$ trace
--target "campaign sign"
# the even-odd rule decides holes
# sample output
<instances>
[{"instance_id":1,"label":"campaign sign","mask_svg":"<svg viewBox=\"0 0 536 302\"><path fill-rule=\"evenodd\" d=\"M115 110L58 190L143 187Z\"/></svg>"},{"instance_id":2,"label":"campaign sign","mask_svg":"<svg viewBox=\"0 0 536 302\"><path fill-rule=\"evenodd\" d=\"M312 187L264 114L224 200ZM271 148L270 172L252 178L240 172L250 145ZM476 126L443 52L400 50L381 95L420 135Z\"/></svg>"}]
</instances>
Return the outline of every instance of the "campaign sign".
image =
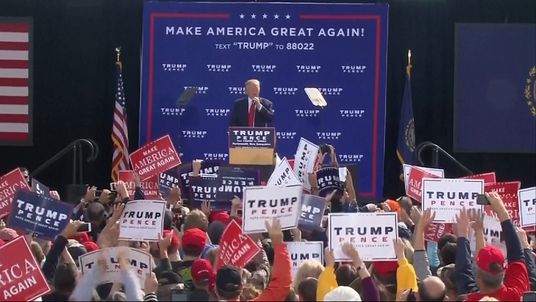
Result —
<instances>
[{"instance_id":1,"label":"campaign sign","mask_svg":"<svg viewBox=\"0 0 536 302\"><path fill-rule=\"evenodd\" d=\"M179 177L180 183L181 192L190 192L189 179L193 172L192 163L188 162L180 165L177 169L177 173ZM219 161L205 160L201 162L200 174L216 174L219 170L221 164Z\"/></svg>"},{"instance_id":2,"label":"campaign sign","mask_svg":"<svg viewBox=\"0 0 536 302\"><path fill-rule=\"evenodd\" d=\"M307 194L303 194L301 208L298 225L300 230L305 233L310 233L314 230L318 229L322 223L322 219L326 205L326 199L313 195Z\"/></svg>"},{"instance_id":3,"label":"campaign sign","mask_svg":"<svg viewBox=\"0 0 536 302\"><path fill-rule=\"evenodd\" d=\"M345 183L340 180L340 173L338 168L331 167L327 167L321 169L316 172L316 176L318 184L319 192L319 196L324 197L336 189L339 192L343 192L345 187Z\"/></svg>"},{"instance_id":4,"label":"campaign sign","mask_svg":"<svg viewBox=\"0 0 536 302\"><path fill-rule=\"evenodd\" d=\"M273 218L279 218L283 230L295 228L298 226L298 221L300 213L302 194L302 185L293 185L295 186L275 187L264 187L260 186L244 188L243 195L243 212L242 217L244 233L255 233L266 232L265 221L272 223Z\"/></svg>"},{"instance_id":5,"label":"campaign sign","mask_svg":"<svg viewBox=\"0 0 536 302\"><path fill-rule=\"evenodd\" d=\"M159 192L164 196L167 196L173 188L174 187L181 187L181 182L178 170L177 168L173 168L163 173L160 173L158 179ZM180 192L184 192L186 191L182 191Z\"/></svg>"},{"instance_id":6,"label":"campaign sign","mask_svg":"<svg viewBox=\"0 0 536 302\"><path fill-rule=\"evenodd\" d=\"M120 227L119 240L148 241L158 241L160 235L163 231L164 220L163 216L166 206L166 201L158 200L135 200L127 202L120 220Z\"/></svg>"},{"instance_id":7,"label":"campaign sign","mask_svg":"<svg viewBox=\"0 0 536 302\"><path fill-rule=\"evenodd\" d=\"M300 181L303 185L305 189L309 190L311 188L308 177L308 173L313 173L315 163L319 149L319 146L307 140L302 137L297 148L294 160L294 164L293 168L296 175Z\"/></svg>"},{"instance_id":8,"label":"campaign sign","mask_svg":"<svg viewBox=\"0 0 536 302\"><path fill-rule=\"evenodd\" d=\"M126 249L128 252L128 259L130 264L130 268L136 275L139 278L142 289L144 289L146 276L152 272L153 267L153 263L151 255L139 249L124 247L112 247L94 251L81 255L78 260L79 261L82 274L86 274L94 270L99 270L98 261L102 256L106 261L106 268L105 272L99 275L99 284L113 282L122 283L121 273L118 255L119 249Z\"/></svg>"},{"instance_id":9,"label":"campaign sign","mask_svg":"<svg viewBox=\"0 0 536 302\"><path fill-rule=\"evenodd\" d=\"M275 148L275 128L261 128L239 127L229 127L229 147L232 148Z\"/></svg>"},{"instance_id":10,"label":"campaign sign","mask_svg":"<svg viewBox=\"0 0 536 302\"><path fill-rule=\"evenodd\" d=\"M243 188L249 186L258 186L260 183L260 173L258 169L251 168L231 167L220 167L218 172L218 176L221 181L221 186L218 191L217 196L217 200L221 202L227 202L230 207L230 202L234 197L235 195L242 199L243 192Z\"/></svg>"},{"instance_id":11,"label":"campaign sign","mask_svg":"<svg viewBox=\"0 0 536 302\"><path fill-rule=\"evenodd\" d=\"M323 265L323 251L324 249L322 241L313 241L305 242L299 241L301 242L286 242L292 265L292 275L294 279L302 263L308 260L316 261Z\"/></svg>"},{"instance_id":12,"label":"campaign sign","mask_svg":"<svg viewBox=\"0 0 536 302\"><path fill-rule=\"evenodd\" d=\"M190 188L189 179L192 174L193 169L192 168L192 164L193 163L189 162L188 163L184 163L177 167L177 173L179 177L180 185L181 192L184 194L186 192L190 192ZM168 172L164 172L165 175Z\"/></svg>"},{"instance_id":13,"label":"campaign sign","mask_svg":"<svg viewBox=\"0 0 536 302\"><path fill-rule=\"evenodd\" d=\"M452 224L448 223L430 223L426 230L425 231L424 236L425 240L429 241L438 242L441 237L446 234L453 233L453 228Z\"/></svg>"},{"instance_id":14,"label":"campaign sign","mask_svg":"<svg viewBox=\"0 0 536 302\"><path fill-rule=\"evenodd\" d=\"M40 195L49 196L50 189L42 183L37 180L34 178L32 178L31 181L31 191L36 193Z\"/></svg>"},{"instance_id":15,"label":"campaign sign","mask_svg":"<svg viewBox=\"0 0 536 302\"><path fill-rule=\"evenodd\" d=\"M181 161L177 153L169 135L166 135L143 146L137 150L130 154L131 163L134 169L139 174L141 181L164 172L181 164Z\"/></svg>"},{"instance_id":16,"label":"campaign sign","mask_svg":"<svg viewBox=\"0 0 536 302\"><path fill-rule=\"evenodd\" d=\"M519 226L519 207L518 192L521 186L521 182L517 181L511 182L485 183L485 193L496 192L500 196L503 201L505 207L513 223L517 226Z\"/></svg>"},{"instance_id":17,"label":"campaign sign","mask_svg":"<svg viewBox=\"0 0 536 302\"><path fill-rule=\"evenodd\" d=\"M73 205L56 200L50 197L43 196L33 192L19 190L13 199L11 213L9 217L8 224L11 228L17 229L32 233L34 236L54 240L57 235L62 232L69 222L73 209Z\"/></svg>"},{"instance_id":18,"label":"campaign sign","mask_svg":"<svg viewBox=\"0 0 536 302\"><path fill-rule=\"evenodd\" d=\"M405 187L406 193L408 189L407 184L408 184L411 167L414 167L425 171L438 177L439 178L444 178L444 169L433 168L418 166L414 166L407 164L403 164L403 171Z\"/></svg>"},{"instance_id":19,"label":"campaign sign","mask_svg":"<svg viewBox=\"0 0 536 302\"><path fill-rule=\"evenodd\" d=\"M461 178L464 179L478 179L483 180L485 184L489 184L497 182L496 181L496 173L494 172L488 172L486 173L477 174L463 177Z\"/></svg>"},{"instance_id":20,"label":"campaign sign","mask_svg":"<svg viewBox=\"0 0 536 302\"><path fill-rule=\"evenodd\" d=\"M247 235L242 233L241 228L235 220L232 220L227 226L222 235L219 242L219 249L216 270L225 265L229 264L239 268L243 268L260 250L260 247Z\"/></svg>"},{"instance_id":21,"label":"campaign sign","mask_svg":"<svg viewBox=\"0 0 536 302\"><path fill-rule=\"evenodd\" d=\"M24 189L29 191L30 189L20 169L17 168L0 177L0 218L5 216L9 214L11 209L11 205L13 197L19 189Z\"/></svg>"},{"instance_id":22,"label":"campaign sign","mask_svg":"<svg viewBox=\"0 0 536 302\"><path fill-rule=\"evenodd\" d=\"M530 187L532 188L527 188L519 190L518 194L520 209L520 223L522 227L536 226L536 187Z\"/></svg>"},{"instance_id":23,"label":"campaign sign","mask_svg":"<svg viewBox=\"0 0 536 302\"><path fill-rule=\"evenodd\" d=\"M491 215L484 215L483 222L483 230L484 240L487 245L492 245L497 247L501 249L506 256L506 246L502 230L501 224L499 220L495 214ZM470 249L473 254L477 253L476 252L476 235L473 229L471 227L469 237Z\"/></svg>"},{"instance_id":24,"label":"campaign sign","mask_svg":"<svg viewBox=\"0 0 536 302\"><path fill-rule=\"evenodd\" d=\"M476 203L477 196L484 193L484 181L475 179L434 179L426 178L422 180L422 190L423 200L422 205L423 211L429 208L433 210L436 214L434 222L445 223L455 223L455 216L463 208L479 210L483 210L482 206Z\"/></svg>"},{"instance_id":25,"label":"campaign sign","mask_svg":"<svg viewBox=\"0 0 536 302\"><path fill-rule=\"evenodd\" d=\"M154 176L140 182L141 188L144 194L146 199L159 199L160 197L159 189L157 181L157 176ZM130 170L121 170L118 174L118 180L125 182L129 196L133 197L135 194L135 183L133 179L133 175L134 171Z\"/></svg>"},{"instance_id":26,"label":"campaign sign","mask_svg":"<svg viewBox=\"0 0 536 302\"><path fill-rule=\"evenodd\" d=\"M301 185L301 181L297 177L285 156L277 165L270 177L267 183L267 186L276 186L297 185Z\"/></svg>"},{"instance_id":27,"label":"campaign sign","mask_svg":"<svg viewBox=\"0 0 536 302\"><path fill-rule=\"evenodd\" d=\"M5 244L0 247L0 265L2 273L2 277L0 280L0 301L32 301L45 294L51 291L43 274L26 241L23 236L19 237Z\"/></svg>"},{"instance_id":28,"label":"campaign sign","mask_svg":"<svg viewBox=\"0 0 536 302\"><path fill-rule=\"evenodd\" d=\"M333 250L336 261L346 261L351 260L348 255L342 253L342 245L346 242L352 243L358 250L363 261L387 261L396 259L395 251L393 243L398 237L398 220L397 213L384 213L377 212L373 213L330 213L328 217L329 221L329 247Z\"/></svg>"},{"instance_id":29,"label":"campaign sign","mask_svg":"<svg viewBox=\"0 0 536 302\"><path fill-rule=\"evenodd\" d=\"M410 172L408 178L407 177L408 182L406 185L407 190L406 191L406 195L418 202L422 202L422 178L437 178L437 176L433 174L420 169L415 167L410 167Z\"/></svg>"},{"instance_id":30,"label":"campaign sign","mask_svg":"<svg viewBox=\"0 0 536 302\"><path fill-rule=\"evenodd\" d=\"M190 191L190 199L192 208L200 208L203 201L210 201L212 209L230 209L231 204L230 200L225 203L223 202L217 202L216 196L217 198L218 190L221 185L221 179L217 177L218 176L213 174L209 175L191 176L189 181Z\"/></svg>"},{"instance_id":31,"label":"campaign sign","mask_svg":"<svg viewBox=\"0 0 536 302\"><path fill-rule=\"evenodd\" d=\"M496 215L484 215L483 224L484 227L483 231L485 240L487 244L492 244L496 242L503 242L504 238L500 221Z\"/></svg>"}]
</instances>

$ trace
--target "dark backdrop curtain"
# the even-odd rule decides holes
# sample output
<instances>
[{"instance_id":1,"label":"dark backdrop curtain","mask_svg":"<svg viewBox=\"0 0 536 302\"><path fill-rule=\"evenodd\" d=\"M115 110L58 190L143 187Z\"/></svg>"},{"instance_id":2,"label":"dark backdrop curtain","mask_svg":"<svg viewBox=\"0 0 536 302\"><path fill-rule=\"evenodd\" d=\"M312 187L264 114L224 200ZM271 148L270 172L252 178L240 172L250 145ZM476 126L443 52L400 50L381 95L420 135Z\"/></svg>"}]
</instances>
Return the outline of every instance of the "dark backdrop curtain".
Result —
<instances>
[{"instance_id":1,"label":"dark backdrop curtain","mask_svg":"<svg viewBox=\"0 0 536 302\"><path fill-rule=\"evenodd\" d=\"M95 163L85 166L85 182L106 187L110 180L111 154L112 150L110 137L114 96L114 47L122 45L123 74L125 83L131 150L137 147L140 80L140 54L143 0L1 0L0 5L0 16L32 16L34 23L34 147L0 147L0 175L19 165L34 169L76 138L92 138L100 144L101 154ZM452 152L453 131L454 26L456 22L501 23L536 23L536 1L526 0L461 0L398 0L385 2L390 4L385 169L385 197L395 197L403 192L403 186L399 179L400 167L395 155L397 129L403 89L407 49L413 49L413 101L418 141L432 141ZM499 180L522 180L524 187L536 185L536 154L453 154L463 163L475 172L496 171ZM71 182L71 160L68 156L36 178L52 187L58 187ZM463 172L446 164L447 176L460 177Z\"/></svg>"}]
</instances>

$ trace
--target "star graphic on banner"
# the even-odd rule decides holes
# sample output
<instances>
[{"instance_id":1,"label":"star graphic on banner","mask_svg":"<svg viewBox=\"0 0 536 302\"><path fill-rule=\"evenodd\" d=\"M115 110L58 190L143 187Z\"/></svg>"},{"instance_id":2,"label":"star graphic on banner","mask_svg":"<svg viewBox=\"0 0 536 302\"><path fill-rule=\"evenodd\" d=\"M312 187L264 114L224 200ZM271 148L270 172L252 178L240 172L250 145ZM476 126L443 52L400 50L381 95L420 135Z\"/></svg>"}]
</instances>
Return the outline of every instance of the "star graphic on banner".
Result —
<instances>
[{"instance_id":1,"label":"star graphic on banner","mask_svg":"<svg viewBox=\"0 0 536 302\"><path fill-rule=\"evenodd\" d=\"M251 19L255 19L256 17L256 15L255 14L251 14Z\"/></svg>"},{"instance_id":2,"label":"star graphic on banner","mask_svg":"<svg viewBox=\"0 0 536 302\"><path fill-rule=\"evenodd\" d=\"M285 17L286 19L290 19L291 17L288 13Z\"/></svg>"},{"instance_id":3,"label":"star graphic on banner","mask_svg":"<svg viewBox=\"0 0 536 302\"><path fill-rule=\"evenodd\" d=\"M244 19L244 14L241 14L239 15L240 19Z\"/></svg>"},{"instance_id":4,"label":"star graphic on banner","mask_svg":"<svg viewBox=\"0 0 536 302\"><path fill-rule=\"evenodd\" d=\"M274 17L274 19L279 19L279 15L277 14L275 14Z\"/></svg>"},{"instance_id":5,"label":"star graphic on banner","mask_svg":"<svg viewBox=\"0 0 536 302\"><path fill-rule=\"evenodd\" d=\"M268 15L266 14L264 14L262 15L263 19L267 19Z\"/></svg>"}]
</instances>

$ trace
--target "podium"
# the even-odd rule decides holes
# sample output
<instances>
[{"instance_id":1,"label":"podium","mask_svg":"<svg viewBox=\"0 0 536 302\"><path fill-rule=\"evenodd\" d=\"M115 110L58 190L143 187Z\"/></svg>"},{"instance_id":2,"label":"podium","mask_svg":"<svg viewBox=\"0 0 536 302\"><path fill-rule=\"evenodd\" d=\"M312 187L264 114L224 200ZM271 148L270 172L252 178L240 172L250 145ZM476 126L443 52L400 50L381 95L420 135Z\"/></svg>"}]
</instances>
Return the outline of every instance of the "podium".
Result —
<instances>
[{"instance_id":1,"label":"podium","mask_svg":"<svg viewBox=\"0 0 536 302\"><path fill-rule=\"evenodd\" d=\"M275 128L271 127L230 127L228 132L229 136L229 164L234 165L268 165L273 166L274 162L274 153L276 141L275 132Z\"/></svg>"}]
</instances>

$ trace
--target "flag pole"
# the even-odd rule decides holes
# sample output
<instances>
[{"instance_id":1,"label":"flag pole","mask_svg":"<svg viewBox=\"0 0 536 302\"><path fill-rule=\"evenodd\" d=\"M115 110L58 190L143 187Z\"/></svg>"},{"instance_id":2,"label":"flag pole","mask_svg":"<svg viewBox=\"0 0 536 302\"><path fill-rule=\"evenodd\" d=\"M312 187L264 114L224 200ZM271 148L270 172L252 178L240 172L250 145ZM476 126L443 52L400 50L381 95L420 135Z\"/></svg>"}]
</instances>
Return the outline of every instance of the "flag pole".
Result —
<instances>
[{"instance_id":1,"label":"flag pole","mask_svg":"<svg viewBox=\"0 0 536 302\"><path fill-rule=\"evenodd\" d=\"M116 64L118 64L121 71L122 71L122 65L120 55L121 57L121 47L119 46L115 48L116 56Z\"/></svg>"},{"instance_id":2,"label":"flag pole","mask_svg":"<svg viewBox=\"0 0 536 302\"><path fill-rule=\"evenodd\" d=\"M409 49L407 55L407 60L408 58L406 69L407 76L410 77L411 75L411 69L412 67L411 62L411 58L412 54L411 53L411 49Z\"/></svg>"}]
</instances>

